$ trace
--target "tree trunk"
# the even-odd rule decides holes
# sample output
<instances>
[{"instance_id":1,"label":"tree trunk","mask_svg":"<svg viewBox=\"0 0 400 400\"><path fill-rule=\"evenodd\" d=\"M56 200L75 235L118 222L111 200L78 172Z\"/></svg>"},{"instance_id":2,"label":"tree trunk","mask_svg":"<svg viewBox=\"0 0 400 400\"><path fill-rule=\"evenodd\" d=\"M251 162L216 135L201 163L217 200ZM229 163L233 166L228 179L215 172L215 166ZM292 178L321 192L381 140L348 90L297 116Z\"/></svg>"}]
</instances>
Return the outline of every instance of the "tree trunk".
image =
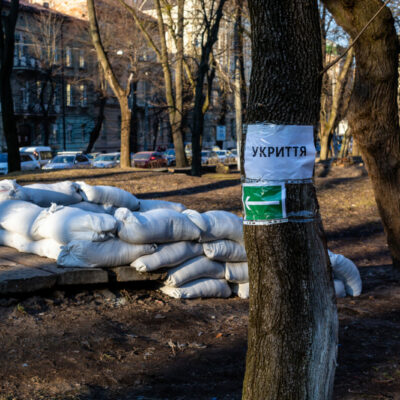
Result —
<instances>
[{"instance_id":1,"label":"tree trunk","mask_svg":"<svg viewBox=\"0 0 400 400\"><path fill-rule=\"evenodd\" d=\"M329 153L329 149L332 142L333 132L337 124L339 109L340 105L341 105L348 76L354 55L353 47L351 48L347 55L344 63L337 78L333 94L332 95L332 104L331 106L328 120L322 120L320 123L320 135L321 145L320 160L327 160Z\"/></svg>"},{"instance_id":2,"label":"tree trunk","mask_svg":"<svg viewBox=\"0 0 400 400\"><path fill-rule=\"evenodd\" d=\"M246 87L244 76L244 64L242 22L243 0L236 0L235 9L235 18L233 43L234 49L234 95L235 117L235 124L237 148L237 167L239 171L241 170L240 159L243 131L243 118L246 95L245 91Z\"/></svg>"},{"instance_id":3,"label":"tree trunk","mask_svg":"<svg viewBox=\"0 0 400 400\"><path fill-rule=\"evenodd\" d=\"M244 229L250 281L250 307L246 371L243 388L243 400L329 400L332 396L337 344L337 318L331 270L328 266L325 238L319 213L315 190L312 183L286 183L287 198L286 205L289 222L269 225L245 225ZM286 125L313 125L315 130L318 122L321 84L321 48L317 1L300 2L293 0L249 0L249 4L252 32L252 75L246 121L249 125L262 122ZM300 216L306 214L313 217L301 220Z\"/></svg>"},{"instance_id":4,"label":"tree trunk","mask_svg":"<svg viewBox=\"0 0 400 400\"><path fill-rule=\"evenodd\" d=\"M85 153L89 153L92 152L95 143L98 139L99 138L104 119L104 112L107 98L101 94L99 97L100 97L99 102L99 108L97 117L95 125L89 135L89 142L87 147Z\"/></svg>"},{"instance_id":5,"label":"tree trunk","mask_svg":"<svg viewBox=\"0 0 400 400\"><path fill-rule=\"evenodd\" d=\"M398 85L398 66L399 44L394 25L394 21L389 8L385 7L377 16L354 44L355 56L357 65L354 86L350 103L348 117L353 136L359 147L373 186L375 197L386 235L394 266L400 269L400 134L397 99ZM379 0L366 0L362 2L343 0L323 0L325 4L339 25L343 27L353 40L356 36L366 25L384 3Z\"/></svg>"},{"instance_id":6,"label":"tree trunk","mask_svg":"<svg viewBox=\"0 0 400 400\"><path fill-rule=\"evenodd\" d=\"M128 102L128 98L124 96L124 97L118 99L120 105L121 115L121 142L120 163L121 168L127 168L131 166L130 155L130 144L131 122L131 111Z\"/></svg>"},{"instance_id":7,"label":"tree trunk","mask_svg":"<svg viewBox=\"0 0 400 400\"><path fill-rule=\"evenodd\" d=\"M11 3L9 15L3 15L3 1L0 2L0 66L0 96L2 115L3 129L7 145L8 159L8 172L20 171L20 160L19 145L14 110L13 97L11 85L11 76L13 67L15 38L15 28L18 16L19 6L19 0L12 0Z\"/></svg>"}]
</instances>

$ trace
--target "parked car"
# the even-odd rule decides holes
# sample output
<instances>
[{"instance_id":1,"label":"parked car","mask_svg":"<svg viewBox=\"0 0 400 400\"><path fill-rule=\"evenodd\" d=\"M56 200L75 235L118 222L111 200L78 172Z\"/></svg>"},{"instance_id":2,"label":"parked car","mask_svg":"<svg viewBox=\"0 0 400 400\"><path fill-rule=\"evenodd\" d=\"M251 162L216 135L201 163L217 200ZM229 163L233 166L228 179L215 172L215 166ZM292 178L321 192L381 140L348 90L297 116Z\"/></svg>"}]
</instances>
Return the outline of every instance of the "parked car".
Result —
<instances>
[{"instance_id":1,"label":"parked car","mask_svg":"<svg viewBox=\"0 0 400 400\"><path fill-rule=\"evenodd\" d=\"M135 154L132 158L132 166L142 168L156 168L167 167L167 161L160 152L153 152L149 151L147 152L139 152Z\"/></svg>"},{"instance_id":2,"label":"parked car","mask_svg":"<svg viewBox=\"0 0 400 400\"><path fill-rule=\"evenodd\" d=\"M164 157L167 161L168 166L175 165L176 163L176 158L175 149L168 149L162 153Z\"/></svg>"},{"instance_id":3,"label":"parked car","mask_svg":"<svg viewBox=\"0 0 400 400\"><path fill-rule=\"evenodd\" d=\"M216 151L212 151L211 150L209 160L211 161L208 163L214 163L212 164L219 163L224 163L235 162L235 157L227 150L218 150Z\"/></svg>"},{"instance_id":4,"label":"parked car","mask_svg":"<svg viewBox=\"0 0 400 400\"><path fill-rule=\"evenodd\" d=\"M91 152L93 153L87 153L85 154L89 159L92 163L93 162L95 158L101 154L100 152Z\"/></svg>"},{"instance_id":5,"label":"parked car","mask_svg":"<svg viewBox=\"0 0 400 400\"><path fill-rule=\"evenodd\" d=\"M47 164L42 168L46 170L60 169L83 168L87 168L91 166L91 164L88 157L82 153L70 152L59 152L56 157L55 157Z\"/></svg>"},{"instance_id":6,"label":"parked car","mask_svg":"<svg viewBox=\"0 0 400 400\"><path fill-rule=\"evenodd\" d=\"M40 169L40 165L38 161L34 158L34 156L28 153L20 153L21 166L21 170L36 170ZM0 174L4 175L8 173L8 154L6 153L0 153Z\"/></svg>"},{"instance_id":7,"label":"parked car","mask_svg":"<svg viewBox=\"0 0 400 400\"><path fill-rule=\"evenodd\" d=\"M96 168L110 168L115 167L120 164L120 155L119 151L114 153L100 154L92 161L92 166Z\"/></svg>"},{"instance_id":8,"label":"parked car","mask_svg":"<svg viewBox=\"0 0 400 400\"><path fill-rule=\"evenodd\" d=\"M26 147L20 147L20 149L19 149L21 153L28 153L32 155L40 164L41 168L42 167L48 163L53 157L52 149L48 146L30 146Z\"/></svg>"},{"instance_id":9,"label":"parked car","mask_svg":"<svg viewBox=\"0 0 400 400\"><path fill-rule=\"evenodd\" d=\"M209 163L210 155L211 151L209 150L202 150L201 153L201 164L207 164Z\"/></svg>"}]
</instances>

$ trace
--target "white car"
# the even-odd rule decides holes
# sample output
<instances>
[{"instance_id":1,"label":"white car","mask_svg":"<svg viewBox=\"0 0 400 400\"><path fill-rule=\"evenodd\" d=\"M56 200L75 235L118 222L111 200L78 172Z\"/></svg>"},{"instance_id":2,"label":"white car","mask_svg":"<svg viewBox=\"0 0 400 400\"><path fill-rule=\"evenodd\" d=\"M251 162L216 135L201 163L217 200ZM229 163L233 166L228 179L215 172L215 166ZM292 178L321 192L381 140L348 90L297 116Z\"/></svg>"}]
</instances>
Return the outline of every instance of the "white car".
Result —
<instances>
[{"instance_id":1,"label":"white car","mask_svg":"<svg viewBox=\"0 0 400 400\"><path fill-rule=\"evenodd\" d=\"M40 165L38 161L34 158L34 156L28 153L20 153L21 166L21 170L36 170L40 169ZM8 154L6 153L0 153L0 174L4 174L4 175L8 173Z\"/></svg>"},{"instance_id":2,"label":"white car","mask_svg":"<svg viewBox=\"0 0 400 400\"><path fill-rule=\"evenodd\" d=\"M53 157L52 151L50 147L48 146L29 146L27 147L20 147L19 151L20 149L21 154L24 153L28 153L32 155L40 164L41 167L49 162Z\"/></svg>"},{"instance_id":3,"label":"white car","mask_svg":"<svg viewBox=\"0 0 400 400\"><path fill-rule=\"evenodd\" d=\"M57 156L53 158L50 162L43 167L44 170L65 169L86 168L90 168L91 164L87 156L81 153L69 152L60 152Z\"/></svg>"},{"instance_id":4,"label":"white car","mask_svg":"<svg viewBox=\"0 0 400 400\"><path fill-rule=\"evenodd\" d=\"M113 153L101 154L97 156L93 161L92 159L92 166L96 168L110 168L115 167L120 164L120 154L119 152L117 153Z\"/></svg>"}]
</instances>

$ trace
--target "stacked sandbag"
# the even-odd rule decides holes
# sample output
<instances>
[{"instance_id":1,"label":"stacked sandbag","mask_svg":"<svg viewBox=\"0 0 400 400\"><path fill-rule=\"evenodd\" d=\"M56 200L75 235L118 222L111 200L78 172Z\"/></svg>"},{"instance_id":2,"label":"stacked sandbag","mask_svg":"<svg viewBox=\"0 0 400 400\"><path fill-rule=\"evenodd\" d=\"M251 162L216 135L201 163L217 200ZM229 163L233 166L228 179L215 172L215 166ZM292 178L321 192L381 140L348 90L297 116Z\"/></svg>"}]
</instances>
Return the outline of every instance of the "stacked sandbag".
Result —
<instances>
[{"instance_id":1,"label":"stacked sandbag","mask_svg":"<svg viewBox=\"0 0 400 400\"><path fill-rule=\"evenodd\" d=\"M149 272L158 270L162 268L170 268L181 264L188 260L199 256L203 254L203 248L201 244L187 241L181 241L179 242L160 245L154 253L140 257L130 264L140 272Z\"/></svg>"},{"instance_id":2,"label":"stacked sandbag","mask_svg":"<svg viewBox=\"0 0 400 400\"><path fill-rule=\"evenodd\" d=\"M18 184L17 184L15 180L9 180L5 179L0 181L0 201L9 200L29 200L28 196L25 192L23 188L23 187Z\"/></svg>"},{"instance_id":3,"label":"stacked sandbag","mask_svg":"<svg viewBox=\"0 0 400 400\"><path fill-rule=\"evenodd\" d=\"M167 295L174 298L182 298L186 299L201 298L217 297L226 298L230 296L232 292L230 287L224 279L199 279L185 284L180 287L163 286L161 289L162 292Z\"/></svg>"},{"instance_id":4,"label":"stacked sandbag","mask_svg":"<svg viewBox=\"0 0 400 400\"><path fill-rule=\"evenodd\" d=\"M170 209L174 210L178 212L182 212L187 209L186 208L183 204L168 201L158 200L144 200L140 199L140 207L138 211L140 212L144 212L153 210L158 209Z\"/></svg>"},{"instance_id":5,"label":"stacked sandbag","mask_svg":"<svg viewBox=\"0 0 400 400\"><path fill-rule=\"evenodd\" d=\"M83 199L85 201L93 203L105 205L109 205L115 207L123 207L133 211L138 210L140 206L139 200L131 193L119 188L110 186L92 186L83 182L76 182L79 188L79 192Z\"/></svg>"},{"instance_id":6,"label":"stacked sandbag","mask_svg":"<svg viewBox=\"0 0 400 400\"><path fill-rule=\"evenodd\" d=\"M78 193L79 187L76 182L65 181L49 184L32 184L23 186L23 190L29 201L42 207L50 207L54 203L58 205L69 205L81 202L83 197Z\"/></svg>"},{"instance_id":7,"label":"stacked sandbag","mask_svg":"<svg viewBox=\"0 0 400 400\"><path fill-rule=\"evenodd\" d=\"M53 239L62 244L67 244L73 240L104 241L115 236L117 224L115 218L107 214L93 213L79 209L65 206L60 206L53 204L50 208L43 210L35 220L32 229L32 235L35 240L46 239Z\"/></svg>"},{"instance_id":8,"label":"stacked sandbag","mask_svg":"<svg viewBox=\"0 0 400 400\"><path fill-rule=\"evenodd\" d=\"M156 209L142 213L138 212L132 212L126 208L118 208L114 215L118 222L118 235L120 239L130 243L135 243L139 244L148 243L161 243L198 240L200 236L200 230L186 215L170 209Z\"/></svg>"},{"instance_id":9,"label":"stacked sandbag","mask_svg":"<svg viewBox=\"0 0 400 400\"><path fill-rule=\"evenodd\" d=\"M56 260L61 252L61 244L56 241L52 239L44 239L36 241L30 239L25 236L18 233L0 229L0 245L14 248L21 252L34 254Z\"/></svg>"},{"instance_id":10,"label":"stacked sandbag","mask_svg":"<svg viewBox=\"0 0 400 400\"><path fill-rule=\"evenodd\" d=\"M88 240L73 240L61 247L61 251L57 259L58 264L65 267L112 267L130 264L134 260L144 255L153 253L157 247L155 244L130 244L116 238L101 242L96 242Z\"/></svg>"}]
</instances>

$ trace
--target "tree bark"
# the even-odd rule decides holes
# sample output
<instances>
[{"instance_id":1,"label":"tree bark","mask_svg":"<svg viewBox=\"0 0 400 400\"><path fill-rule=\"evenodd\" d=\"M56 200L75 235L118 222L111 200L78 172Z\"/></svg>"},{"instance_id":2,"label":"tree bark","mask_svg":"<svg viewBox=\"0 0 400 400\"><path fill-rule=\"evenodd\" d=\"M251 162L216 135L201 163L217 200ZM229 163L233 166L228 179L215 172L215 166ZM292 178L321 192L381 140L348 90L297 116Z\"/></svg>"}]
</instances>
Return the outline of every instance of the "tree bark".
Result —
<instances>
[{"instance_id":1,"label":"tree bark","mask_svg":"<svg viewBox=\"0 0 400 400\"><path fill-rule=\"evenodd\" d=\"M336 128L338 121L338 115L340 106L344 94L344 90L354 55L353 49L350 49L347 55L344 63L337 78L332 98L332 104L330 108L329 118L326 121L325 119L320 121L320 137L321 143L320 160L327 160L328 158L329 148L331 143L334 130Z\"/></svg>"},{"instance_id":2,"label":"tree bark","mask_svg":"<svg viewBox=\"0 0 400 400\"><path fill-rule=\"evenodd\" d=\"M13 68L14 57L15 33L15 28L18 16L19 6L19 0L11 0L10 10L8 15L3 15L3 1L0 2L0 91L0 97L2 114L3 130L6 140L8 156L8 172L20 171L20 161L19 144L15 116L14 112L13 95L11 85L11 76Z\"/></svg>"},{"instance_id":3,"label":"tree bark","mask_svg":"<svg viewBox=\"0 0 400 400\"><path fill-rule=\"evenodd\" d=\"M394 21L389 8L385 7L377 16L354 44L355 57L357 65L354 86L348 112L349 125L352 131L353 138L358 144L373 186L375 197L386 235L394 266L400 269L400 134L397 99L398 85L398 66L399 44L394 25ZM323 0L325 4L339 25L343 27L353 40L366 25L384 3L379 0L366 0L362 2L343 0Z\"/></svg>"},{"instance_id":4,"label":"tree bark","mask_svg":"<svg viewBox=\"0 0 400 400\"><path fill-rule=\"evenodd\" d=\"M102 94L100 94L99 97L99 103L98 107L99 107L98 113L95 125L89 135L89 142L85 152L86 154L92 152L94 146L100 135L101 130L105 116L104 113L107 98Z\"/></svg>"},{"instance_id":5,"label":"tree bark","mask_svg":"<svg viewBox=\"0 0 400 400\"><path fill-rule=\"evenodd\" d=\"M244 225L245 244L248 257L250 284L250 307L246 369L243 390L243 400L287 400L291 399L328 400L332 396L337 344L337 318L331 270L328 264L325 238L320 217L315 190L312 183L286 183L287 197L286 206L290 222L271 225ZM321 81L321 43L317 4L316 0L310 1L282 0L278 2L271 0L249 0L249 5L252 30L252 74L246 120L247 124L264 122L285 125L313 125L315 131L319 116ZM303 210L311 211L311 220L298 220ZM295 220L289 216L298 214Z\"/></svg>"}]
</instances>

